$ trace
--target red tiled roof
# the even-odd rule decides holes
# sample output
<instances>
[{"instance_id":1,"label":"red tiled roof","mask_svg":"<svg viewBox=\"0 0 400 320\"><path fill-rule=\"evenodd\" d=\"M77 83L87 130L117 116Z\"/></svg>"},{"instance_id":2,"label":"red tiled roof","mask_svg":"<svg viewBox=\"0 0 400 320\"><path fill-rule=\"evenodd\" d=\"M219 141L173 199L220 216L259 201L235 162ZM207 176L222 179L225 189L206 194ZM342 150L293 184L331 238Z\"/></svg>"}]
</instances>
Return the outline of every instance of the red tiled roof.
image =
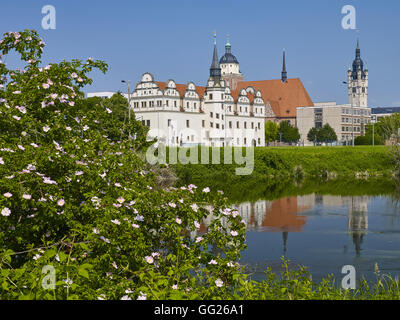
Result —
<instances>
[{"instance_id":1,"label":"red tiled roof","mask_svg":"<svg viewBox=\"0 0 400 320\"><path fill-rule=\"evenodd\" d=\"M285 82L282 82L281 79L275 80L247 81L238 82L237 90L251 86L252 86L257 90L261 91L265 103L269 101L274 112L277 117L296 117L296 107L313 106L313 103L302 83L299 78L292 78L294 79L289 79Z\"/></svg>"},{"instance_id":2,"label":"red tiled roof","mask_svg":"<svg viewBox=\"0 0 400 320\"><path fill-rule=\"evenodd\" d=\"M185 92L187 88L187 85L183 84L175 84L176 86L176 88L179 93L180 97L183 97ZM198 94L200 99L201 99L205 92L206 88L201 86L195 86L196 91ZM156 83L161 90L165 90L166 86L166 82L162 82L156 81Z\"/></svg>"},{"instance_id":3,"label":"red tiled roof","mask_svg":"<svg viewBox=\"0 0 400 320\"><path fill-rule=\"evenodd\" d=\"M156 83L161 90L165 90L166 84L165 82L160 82L156 81Z\"/></svg>"}]
</instances>

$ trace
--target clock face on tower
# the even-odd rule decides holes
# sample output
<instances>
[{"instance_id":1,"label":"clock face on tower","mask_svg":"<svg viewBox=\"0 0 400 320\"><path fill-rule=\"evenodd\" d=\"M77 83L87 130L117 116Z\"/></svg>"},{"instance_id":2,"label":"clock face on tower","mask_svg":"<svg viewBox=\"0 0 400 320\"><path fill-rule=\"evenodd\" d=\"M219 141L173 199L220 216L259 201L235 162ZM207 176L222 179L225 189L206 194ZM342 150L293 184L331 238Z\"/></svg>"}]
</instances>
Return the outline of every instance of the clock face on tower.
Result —
<instances>
[{"instance_id":1,"label":"clock face on tower","mask_svg":"<svg viewBox=\"0 0 400 320\"><path fill-rule=\"evenodd\" d=\"M209 82L208 80L208 86L210 87L214 86L214 81L210 80Z\"/></svg>"}]
</instances>

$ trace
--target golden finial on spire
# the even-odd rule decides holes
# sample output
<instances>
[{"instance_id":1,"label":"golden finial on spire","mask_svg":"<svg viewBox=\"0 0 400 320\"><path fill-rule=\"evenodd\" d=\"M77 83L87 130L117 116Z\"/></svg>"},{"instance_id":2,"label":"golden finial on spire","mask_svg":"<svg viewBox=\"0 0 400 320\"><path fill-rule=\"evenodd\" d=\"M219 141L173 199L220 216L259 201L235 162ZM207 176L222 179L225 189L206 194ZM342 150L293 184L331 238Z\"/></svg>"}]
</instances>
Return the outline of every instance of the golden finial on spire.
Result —
<instances>
[{"instance_id":1,"label":"golden finial on spire","mask_svg":"<svg viewBox=\"0 0 400 320\"><path fill-rule=\"evenodd\" d=\"M216 43L216 38L217 36L216 31L213 31L214 43L215 45Z\"/></svg>"}]
</instances>

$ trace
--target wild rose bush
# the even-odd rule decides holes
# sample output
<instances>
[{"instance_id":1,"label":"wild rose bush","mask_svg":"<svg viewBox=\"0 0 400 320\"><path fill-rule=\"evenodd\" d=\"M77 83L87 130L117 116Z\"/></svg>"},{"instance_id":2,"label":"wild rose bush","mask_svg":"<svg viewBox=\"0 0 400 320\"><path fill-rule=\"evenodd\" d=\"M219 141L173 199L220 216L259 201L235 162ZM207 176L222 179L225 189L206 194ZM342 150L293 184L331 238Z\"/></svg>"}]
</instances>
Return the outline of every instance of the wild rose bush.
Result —
<instances>
[{"instance_id":1,"label":"wild rose bush","mask_svg":"<svg viewBox=\"0 0 400 320\"><path fill-rule=\"evenodd\" d=\"M199 190L193 185L184 188L163 190L157 187L153 173L147 171L137 152L145 145L146 129L137 121L133 120L121 129L111 116L112 109L99 106L84 109L84 95L80 90L92 81L88 75L94 68L106 73L107 66L104 62L92 59L67 61L41 66L41 57L45 44L33 29L20 32L7 32L0 43L0 299L115 299L224 298L231 297L233 289L243 284L244 278L239 272L238 260L244 245L245 224L237 212L227 208L225 199L220 193L207 189ZM9 51L17 53L25 65L23 69L8 70L4 60ZM206 232L198 233L201 221L211 213L214 217ZM55 267L55 287L43 285L50 284L46 266ZM120 130L121 140L115 139ZM136 139L129 138L134 132ZM114 132L112 139L107 135Z\"/></svg>"}]
</instances>

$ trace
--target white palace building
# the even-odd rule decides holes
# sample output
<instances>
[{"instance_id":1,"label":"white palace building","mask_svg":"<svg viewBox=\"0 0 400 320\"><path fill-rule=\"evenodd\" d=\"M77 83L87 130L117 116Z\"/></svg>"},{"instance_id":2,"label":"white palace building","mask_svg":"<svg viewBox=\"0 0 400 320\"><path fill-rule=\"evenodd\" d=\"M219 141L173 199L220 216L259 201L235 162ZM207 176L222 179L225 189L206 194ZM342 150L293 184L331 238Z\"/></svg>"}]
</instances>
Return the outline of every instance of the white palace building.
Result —
<instances>
[{"instance_id":1,"label":"white palace building","mask_svg":"<svg viewBox=\"0 0 400 320\"><path fill-rule=\"evenodd\" d=\"M296 107L313 106L313 103L299 78L287 79L285 52L283 56L283 67L281 79L272 80L246 81L239 69L239 63L231 51L229 40L225 47L225 53L219 60L215 41L209 79L206 86L198 86L191 82L180 84L171 79L165 82L156 81L152 73L144 73L131 94L125 95L130 101L130 106L138 120L150 128L148 136L157 137L159 141L169 146L185 146L200 145L221 147L226 146L265 146L265 121L271 120L277 122L288 121L296 126ZM112 92L89 93L88 97L94 96L109 97Z\"/></svg>"},{"instance_id":2,"label":"white palace building","mask_svg":"<svg viewBox=\"0 0 400 320\"><path fill-rule=\"evenodd\" d=\"M251 86L238 90L232 91L224 78L225 71L231 75L231 69L239 75L238 63L229 62L219 65L216 44L214 44L214 50L209 79L206 87L196 86L193 82L189 82L185 85L175 83L174 79L166 82L157 82L151 73L144 73L131 96L131 102L136 118L142 121L142 123L150 127L149 135L158 137L160 141L169 146L188 146L192 145L221 146L265 146L264 132L265 110L266 106L260 91Z\"/></svg>"}]
</instances>

